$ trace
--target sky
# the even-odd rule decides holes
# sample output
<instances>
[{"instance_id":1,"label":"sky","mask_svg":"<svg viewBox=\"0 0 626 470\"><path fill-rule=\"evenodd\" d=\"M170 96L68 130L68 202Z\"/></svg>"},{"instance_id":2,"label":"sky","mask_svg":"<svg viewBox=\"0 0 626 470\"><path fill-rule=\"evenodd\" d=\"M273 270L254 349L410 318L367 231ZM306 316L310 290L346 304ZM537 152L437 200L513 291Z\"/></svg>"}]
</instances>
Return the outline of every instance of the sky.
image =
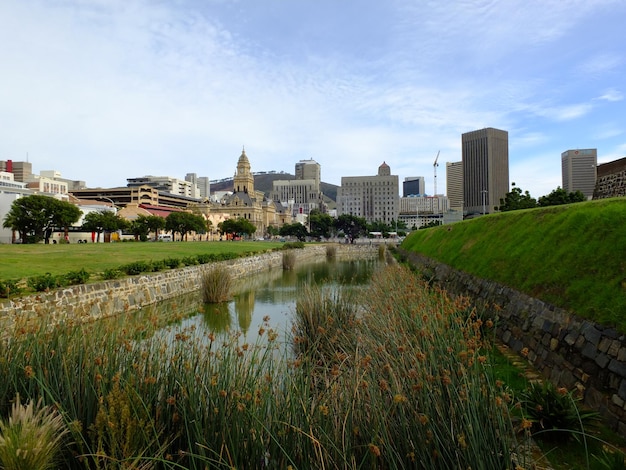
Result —
<instances>
[{"instance_id":1,"label":"sky","mask_svg":"<svg viewBox=\"0 0 626 470\"><path fill-rule=\"evenodd\" d=\"M57 169L63 178L86 181L88 188L126 186L126 179L149 175L182 178L189 172L215 180L233 176L243 147L254 171L282 171L294 174L297 161L311 158L321 164L322 181L340 186L342 176L374 176L384 161L399 178L425 176L427 193L445 193L445 162L461 161L461 133L489 127L507 130L509 137L509 181L537 198L562 185L560 154L568 149L597 148L599 164L626 157L626 0L175 0L1 0L0 5L0 160L30 161L34 172Z\"/></svg>"}]
</instances>

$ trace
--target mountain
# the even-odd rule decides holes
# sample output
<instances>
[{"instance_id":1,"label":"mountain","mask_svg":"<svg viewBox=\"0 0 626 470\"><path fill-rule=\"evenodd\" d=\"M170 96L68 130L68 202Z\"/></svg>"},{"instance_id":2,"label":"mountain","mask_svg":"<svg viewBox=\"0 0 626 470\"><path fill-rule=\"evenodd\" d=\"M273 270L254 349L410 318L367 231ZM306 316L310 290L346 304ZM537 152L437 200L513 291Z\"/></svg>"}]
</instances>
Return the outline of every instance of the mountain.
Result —
<instances>
[{"instance_id":1,"label":"mountain","mask_svg":"<svg viewBox=\"0 0 626 470\"><path fill-rule=\"evenodd\" d=\"M255 190L264 192L265 195L268 196L273 186L273 182L277 180L295 180L295 175L289 173L279 172L254 173L254 184ZM334 208L336 205L337 191L339 186L327 183L321 182L321 190L325 197L325 201L329 206L329 208ZM233 177L221 179L217 181L211 181L211 191L231 191L233 188Z\"/></svg>"}]
</instances>

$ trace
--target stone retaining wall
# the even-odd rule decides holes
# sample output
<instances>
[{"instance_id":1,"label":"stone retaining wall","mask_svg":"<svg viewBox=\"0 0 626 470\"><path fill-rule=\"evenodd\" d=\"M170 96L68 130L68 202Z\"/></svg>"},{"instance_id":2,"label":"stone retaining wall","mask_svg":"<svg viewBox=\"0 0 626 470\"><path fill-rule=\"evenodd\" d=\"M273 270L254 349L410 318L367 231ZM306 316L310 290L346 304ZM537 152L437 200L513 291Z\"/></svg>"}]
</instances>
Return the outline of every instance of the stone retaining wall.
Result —
<instances>
[{"instance_id":1,"label":"stone retaining wall","mask_svg":"<svg viewBox=\"0 0 626 470\"><path fill-rule=\"evenodd\" d=\"M90 284L74 286L55 290L48 293L40 293L9 300L0 299L0 331L8 331L18 318L22 321L34 316L45 316L52 324L62 319L85 320L94 320L138 309L147 305L200 290L202 275L218 264L225 265L235 280L271 269L282 269L283 253L294 253L297 262L326 261L326 245L310 245L303 249L298 249L266 252L253 256L204 265L200 265ZM338 260L363 256L373 257L377 251L377 247L346 245L337 245L336 251Z\"/></svg>"},{"instance_id":2,"label":"stone retaining wall","mask_svg":"<svg viewBox=\"0 0 626 470\"><path fill-rule=\"evenodd\" d=\"M604 327L579 317L569 312L492 281L477 278L415 253L400 251L410 263L419 268L424 274L453 295L466 295L492 317L496 324L497 337L514 351L523 356L547 379L559 386L565 387L569 390L578 390L585 404L600 413L612 428L626 436L626 336L611 328Z\"/></svg>"}]
</instances>

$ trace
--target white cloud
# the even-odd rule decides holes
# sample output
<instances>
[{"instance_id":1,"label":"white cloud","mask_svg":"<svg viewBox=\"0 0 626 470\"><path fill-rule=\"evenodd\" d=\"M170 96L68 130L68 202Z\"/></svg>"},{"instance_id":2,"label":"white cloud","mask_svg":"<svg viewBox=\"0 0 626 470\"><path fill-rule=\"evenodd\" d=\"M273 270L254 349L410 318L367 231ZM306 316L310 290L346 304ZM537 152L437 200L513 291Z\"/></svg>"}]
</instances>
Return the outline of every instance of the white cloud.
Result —
<instances>
[{"instance_id":1,"label":"white cloud","mask_svg":"<svg viewBox=\"0 0 626 470\"><path fill-rule=\"evenodd\" d=\"M3 72L0 76L0 159L20 159L28 152L35 169L58 169L67 178L86 180L91 185L124 185L126 178L150 174L183 177L188 171L218 179L233 174L241 148L245 144L254 170L291 170L300 158L313 158L322 164L322 177L338 185L341 177L375 173L383 160L400 176L426 176L428 188L432 186L432 162L439 149L442 161L460 161L460 133L484 127L509 129L512 181L519 180L514 171L530 172L520 162L570 146L582 132L615 147L620 137L614 130L626 128L624 102L620 89L626 66L615 52L626 47L618 18L626 7L618 1L521 2L458 1L451 3L365 0L357 5L325 0L317 2L281 2L164 0L158 1L8 0L0 4L0 42L14 46L0 49ZM607 46L580 48L579 29L592 19L605 21L598 36ZM438 188L445 188L444 172L440 166ZM602 130L597 122L612 123Z\"/></svg>"},{"instance_id":2,"label":"white cloud","mask_svg":"<svg viewBox=\"0 0 626 470\"><path fill-rule=\"evenodd\" d=\"M614 89L609 89L602 95L597 98L599 100L614 102L622 101L624 98L624 96L622 92Z\"/></svg>"}]
</instances>

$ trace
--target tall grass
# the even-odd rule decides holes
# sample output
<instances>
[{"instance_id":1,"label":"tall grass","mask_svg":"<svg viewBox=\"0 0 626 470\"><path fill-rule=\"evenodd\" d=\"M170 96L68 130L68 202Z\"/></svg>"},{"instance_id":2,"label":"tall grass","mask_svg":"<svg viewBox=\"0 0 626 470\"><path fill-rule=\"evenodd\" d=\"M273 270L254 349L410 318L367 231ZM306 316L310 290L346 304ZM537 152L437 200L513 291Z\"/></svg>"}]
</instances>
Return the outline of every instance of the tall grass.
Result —
<instances>
[{"instance_id":1,"label":"tall grass","mask_svg":"<svg viewBox=\"0 0 626 470\"><path fill-rule=\"evenodd\" d=\"M173 325L163 331L164 318L126 317L85 325L60 324L50 329L42 316L42 324L18 325L0 348L0 416L5 416L14 397L44 397L44 402L58 407L72 434L72 442L63 448L64 468L300 468L304 469L411 468L511 468L510 455L515 446L515 430L509 416L510 397L505 389L492 381L482 347L484 325L462 300L452 301L440 292L431 293L409 270L396 266L378 274L372 285L356 294L305 287L297 308L293 331L284 337L264 323L259 328L257 341L250 345L239 332L221 335Z\"/></svg>"},{"instance_id":2,"label":"tall grass","mask_svg":"<svg viewBox=\"0 0 626 470\"><path fill-rule=\"evenodd\" d=\"M299 347L299 358L316 390L311 409L327 418L318 418L322 429L318 435L329 460L340 466L349 466L349 462L365 462L385 468L508 468L515 439L515 430L508 409L512 398L505 388L493 380L483 351L482 322L463 300L450 301L442 292L432 293L407 270L396 266L379 275L363 294L360 315L334 316L333 312L345 312L345 299L319 290L306 292L307 302L299 305L295 327L295 342ZM324 305L323 313L317 311L317 305Z\"/></svg>"},{"instance_id":3,"label":"tall grass","mask_svg":"<svg viewBox=\"0 0 626 470\"><path fill-rule=\"evenodd\" d=\"M327 245L326 248L326 257L328 260L332 260L336 259L337 255L337 246L333 245Z\"/></svg>"},{"instance_id":4,"label":"tall grass","mask_svg":"<svg viewBox=\"0 0 626 470\"><path fill-rule=\"evenodd\" d=\"M203 274L202 279L202 284L201 288L203 299L205 303L217 303L226 301L230 299L233 283L232 277L228 269L222 266L218 266L212 268Z\"/></svg>"},{"instance_id":5,"label":"tall grass","mask_svg":"<svg viewBox=\"0 0 626 470\"><path fill-rule=\"evenodd\" d=\"M282 258L282 262L283 270L293 270L296 260L296 254L291 250L285 250L287 251L283 251Z\"/></svg>"},{"instance_id":6,"label":"tall grass","mask_svg":"<svg viewBox=\"0 0 626 470\"><path fill-rule=\"evenodd\" d=\"M6 422L0 420L0 468L8 470L50 470L56 468L56 460L64 438L68 431L62 417L51 407L43 406L40 399L36 403L31 399L27 404L23 405L18 394L12 407L11 412Z\"/></svg>"}]
</instances>

